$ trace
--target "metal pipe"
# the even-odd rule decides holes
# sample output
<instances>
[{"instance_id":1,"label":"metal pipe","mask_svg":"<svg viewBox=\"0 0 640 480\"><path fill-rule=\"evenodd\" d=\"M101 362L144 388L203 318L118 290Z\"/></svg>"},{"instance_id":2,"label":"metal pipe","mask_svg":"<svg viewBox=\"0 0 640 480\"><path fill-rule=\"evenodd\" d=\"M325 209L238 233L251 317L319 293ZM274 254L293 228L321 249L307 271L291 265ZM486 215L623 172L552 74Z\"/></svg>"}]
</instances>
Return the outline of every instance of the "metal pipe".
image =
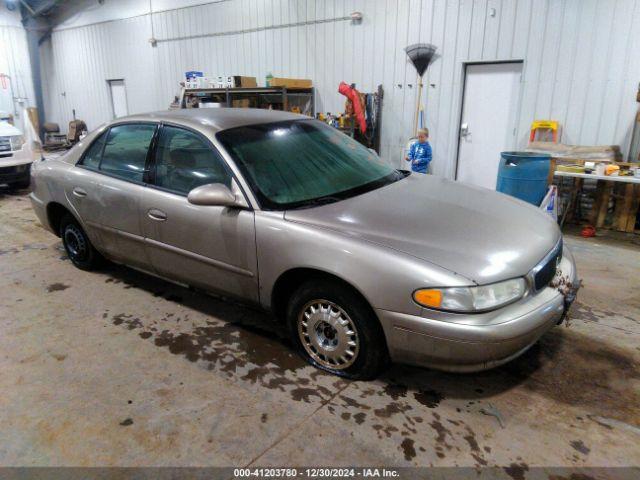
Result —
<instances>
[{"instance_id":1,"label":"metal pipe","mask_svg":"<svg viewBox=\"0 0 640 480\"><path fill-rule=\"evenodd\" d=\"M220 32L216 32L167 38L161 38L153 39L158 43L211 37L217 37L253 33L271 30L313 25L326 23L330 23L342 21L354 22L352 15L347 16L324 19L297 22L285 24L275 25L239 30Z\"/></svg>"}]
</instances>

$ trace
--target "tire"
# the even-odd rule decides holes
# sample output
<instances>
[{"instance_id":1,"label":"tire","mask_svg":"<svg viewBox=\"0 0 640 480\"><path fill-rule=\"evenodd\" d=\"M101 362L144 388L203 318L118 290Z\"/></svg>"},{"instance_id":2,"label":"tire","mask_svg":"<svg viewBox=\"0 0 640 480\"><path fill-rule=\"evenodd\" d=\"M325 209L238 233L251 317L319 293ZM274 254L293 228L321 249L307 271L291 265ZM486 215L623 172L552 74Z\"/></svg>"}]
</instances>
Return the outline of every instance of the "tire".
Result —
<instances>
[{"instance_id":1,"label":"tire","mask_svg":"<svg viewBox=\"0 0 640 480\"><path fill-rule=\"evenodd\" d=\"M313 366L339 376L356 380L369 380L377 377L387 365L389 357L382 327L371 308L364 299L348 286L335 281L318 279L305 282L295 292L290 299L287 308L287 321L292 339L302 357Z\"/></svg>"},{"instance_id":2,"label":"tire","mask_svg":"<svg viewBox=\"0 0 640 480\"><path fill-rule=\"evenodd\" d=\"M68 214L62 218L60 225L60 235L66 252L69 258L77 268L88 271L94 270L103 265L104 259L91 243L88 237L80 225L72 215Z\"/></svg>"}]
</instances>

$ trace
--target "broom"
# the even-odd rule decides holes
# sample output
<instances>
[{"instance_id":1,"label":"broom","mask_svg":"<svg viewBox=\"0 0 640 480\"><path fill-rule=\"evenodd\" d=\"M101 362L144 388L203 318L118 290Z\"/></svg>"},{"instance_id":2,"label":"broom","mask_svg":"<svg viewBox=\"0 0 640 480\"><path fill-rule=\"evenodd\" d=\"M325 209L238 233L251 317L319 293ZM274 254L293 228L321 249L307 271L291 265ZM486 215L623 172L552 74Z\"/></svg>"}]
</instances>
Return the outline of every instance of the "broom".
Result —
<instances>
[{"instance_id":1,"label":"broom","mask_svg":"<svg viewBox=\"0 0 640 480\"><path fill-rule=\"evenodd\" d=\"M423 84L422 80L423 76L431 62L435 59L436 46L430 44L418 43L416 44L412 44L405 48L406 53L416 69L418 76L418 90L414 126L414 135L417 135L418 125L418 120L420 112L420 107ZM423 117L423 122L425 121Z\"/></svg>"}]
</instances>

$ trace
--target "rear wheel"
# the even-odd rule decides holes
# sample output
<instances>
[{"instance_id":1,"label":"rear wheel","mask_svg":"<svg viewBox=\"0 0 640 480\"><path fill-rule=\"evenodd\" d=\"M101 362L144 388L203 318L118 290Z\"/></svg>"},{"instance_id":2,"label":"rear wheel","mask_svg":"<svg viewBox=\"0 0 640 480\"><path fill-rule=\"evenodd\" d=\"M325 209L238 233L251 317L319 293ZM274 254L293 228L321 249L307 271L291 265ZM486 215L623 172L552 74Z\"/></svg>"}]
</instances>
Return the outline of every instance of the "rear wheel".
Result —
<instances>
[{"instance_id":1,"label":"rear wheel","mask_svg":"<svg viewBox=\"0 0 640 480\"><path fill-rule=\"evenodd\" d=\"M73 216L69 215L65 215L61 220L60 231L64 247L69 258L76 267L85 270L92 270L101 266L104 260L100 253L94 248L85 232Z\"/></svg>"},{"instance_id":2,"label":"rear wheel","mask_svg":"<svg viewBox=\"0 0 640 480\"><path fill-rule=\"evenodd\" d=\"M312 280L303 284L294 294L289 302L287 317L293 340L301 354L310 364L339 376L355 379L368 379L375 378L388 362L388 355L383 332L378 320L364 300L347 286L334 282L323 280Z\"/></svg>"}]
</instances>

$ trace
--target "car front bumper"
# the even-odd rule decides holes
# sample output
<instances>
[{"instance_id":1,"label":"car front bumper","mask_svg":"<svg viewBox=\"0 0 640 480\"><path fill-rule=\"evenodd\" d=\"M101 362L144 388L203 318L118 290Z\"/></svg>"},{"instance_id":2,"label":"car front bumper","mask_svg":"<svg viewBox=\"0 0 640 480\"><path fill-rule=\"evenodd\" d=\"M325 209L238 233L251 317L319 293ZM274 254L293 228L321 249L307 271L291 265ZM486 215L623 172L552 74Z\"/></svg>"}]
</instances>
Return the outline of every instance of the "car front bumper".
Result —
<instances>
[{"instance_id":1,"label":"car front bumper","mask_svg":"<svg viewBox=\"0 0 640 480\"><path fill-rule=\"evenodd\" d=\"M19 182L23 182L29 180L30 176L30 163L23 164L14 166L4 166L0 165L0 184L7 183Z\"/></svg>"},{"instance_id":2,"label":"car front bumper","mask_svg":"<svg viewBox=\"0 0 640 480\"><path fill-rule=\"evenodd\" d=\"M19 182L28 180L30 176L30 166L33 161L29 152L24 147L23 149L14 151L6 152L7 151L0 152L0 184L5 183Z\"/></svg>"},{"instance_id":3,"label":"car front bumper","mask_svg":"<svg viewBox=\"0 0 640 480\"><path fill-rule=\"evenodd\" d=\"M404 314L380 309L376 310L384 330L392 361L450 371L469 372L489 369L505 363L524 353L546 332L561 321L568 306L566 298L557 288L549 286L533 294L528 295L519 301L495 311L486 313L462 315L424 309L421 316ZM559 268L563 276L577 288L578 282L575 264L570 252L565 247L563 258Z\"/></svg>"}]
</instances>

